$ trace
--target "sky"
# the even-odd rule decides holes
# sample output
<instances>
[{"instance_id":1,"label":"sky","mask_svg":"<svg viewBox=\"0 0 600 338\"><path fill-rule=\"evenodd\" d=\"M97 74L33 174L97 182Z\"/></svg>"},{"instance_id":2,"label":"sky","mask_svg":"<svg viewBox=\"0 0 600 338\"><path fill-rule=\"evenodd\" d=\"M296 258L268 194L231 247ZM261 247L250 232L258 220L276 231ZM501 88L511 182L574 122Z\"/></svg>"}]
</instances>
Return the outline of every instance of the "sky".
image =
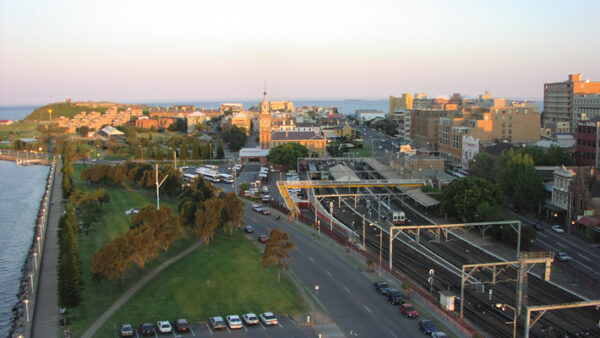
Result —
<instances>
[{"instance_id":1,"label":"sky","mask_svg":"<svg viewBox=\"0 0 600 338\"><path fill-rule=\"evenodd\" d=\"M520 98L543 98L543 83L565 81L570 73L582 73L585 80L600 81L600 25L596 17L600 11L600 1L459 1L384 1L370 0L236 1L72 0L0 0L0 105L39 104L66 100L103 100L128 103L218 100L260 100L265 82L271 99L383 99L393 95L422 92L432 97L457 93L475 97L487 90L495 97Z\"/></svg>"}]
</instances>

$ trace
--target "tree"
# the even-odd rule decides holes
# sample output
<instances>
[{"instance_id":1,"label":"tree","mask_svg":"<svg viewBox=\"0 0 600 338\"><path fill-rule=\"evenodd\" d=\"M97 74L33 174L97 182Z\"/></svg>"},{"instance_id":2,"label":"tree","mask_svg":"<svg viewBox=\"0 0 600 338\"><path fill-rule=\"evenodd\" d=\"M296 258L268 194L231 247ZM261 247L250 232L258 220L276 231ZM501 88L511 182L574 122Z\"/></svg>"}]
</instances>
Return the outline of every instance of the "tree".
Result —
<instances>
[{"instance_id":1,"label":"tree","mask_svg":"<svg viewBox=\"0 0 600 338\"><path fill-rule=\"evenodd\" d=\"M195 231L196 237L204 240L207 246L213 238L215 232L222 223L223 200L216 198L212 198L205 201L202 206L198 207L195 216L195 220L196 226Z\"/></svg>"},{"instance_id":2,"label":"tree","mask_svg":"<svg viewBox=\"0 0 600 338\"><path fill-rule=\"evenodd\" d=\"M224 224L224 231L229 230L231 235L235 226L241 224L244 213L244 204L242 200L237 196L235 192L231 192L229 193L224 193L220 196L223 201L223 211L222 220Z\"/></svg>"},{"instance_id":3,"label":"tree","mask_svg":"<svg viewBox=\"0 0 600 338\"><path fill-rule=\"evenodd\" d=\"M76 236L71 223L67 215L62 215L59 221L59 254L57 270L58 278L58 303L59 307L72 309L78 306L82 299L81 293L84 285L81 273L81 263L79 257L79 250Z\"/></svg>"},{"instance_id":4,"label":"tree","mask_svg":"<svg viewBox=\"0 0 600 338\"><path fill-rule=\"evenodd\" d=\"M89 127L85 126L82 126L77 129L78 134L82 137L86 137L89 131Z\"/></svg>"},{"instance_id":5,"label":"tree","mask_svg":"<svg viewBox=\"0 0 600 338\"><path fill-rule=\"evenodd\" d=\"M535 169L533 159L529 154L516 153L512 150L505 153L500 157L500 161L502 168L501 185L506 195L512 198L514 203L528 210L532 210L543 200L544 188L542 178L538 171Z\"/></svg>"},{"instance_id":6,"label":"tree","mask_svg":"<svg viewBox=\"0 0 600 338\"><path fill-rule=\"evenodd\" d=\"M187 133L187 124L185 120L181 118L176 118L175 122L171 124L168 128L168 130L173 132L176 131Z\"/></svg>"},{"instance_id":7,"label":"tree","mask_svg":"<svg viewBox=\"0 0 600 338\"><path fill-rule=\"evenodd\" d=\"M493 158L487 153L479 153L473 157L469 164L469 175L487 179L495 183L496 177L496 164Z\"/></svg>"},{"instance_id":8,"label":"tree","mask_svg":"<svg viewBox=\"0 0 600 338\"><path fill-rule=\"evenodd\" d=\"M455 216L465 222L469 222L476 218L476 211L479 204L484 203L488 203L490 207L503 206L504 202L504 197L502 191L499 186L485 179L469 176L453 181L449 184L443 187L441 197L441 201L440 206L442 211Z\"/></svg>"},{"instance_id":9,"label":"tree","mask_svg":"<svg viewBox=\"0 0 600 338\"><path fill-rule=\"evenodd\" d=\"M297 159L309 156L308 155L308 149L304 146L297 143L285 143L271 148L267 157L268 160L273 163L287 166L289 168L295 168L297 164Z\"/></svg>"},{"instance_id":10,"label":"tree","mask_svg":"<svg viewBox=\"0 0 600 338\"><path fill-rule=\"evenodd\" d=\"M178 207L180 223L185 226L192 228L195 228L196 224L196 211L203 203L205 201L215 196L215 190L214 186L199 176L187 185L183 190L179 197L179 203Z\"/></svg>"},{"instance_id":11,"label":"tree","mask_svg":"<svg viewBox=\"0 0 600 338\"><path fill-rule=\"evenodd\" d=\"M546 165L565 165L567 166L575 164L571 156L567 151L562 148L558 146L552 145L548 150L546 154Z\"/></svg>"},{"instance_id":12,"label":"tree","mask_svg":"<svg viewBox=\"0 0 600 338\"><path fill-rule=\"evenodd\" d=\"M195 137L193 141L192 155L192 159L200 159L200 146L198 141Z\"/></svg>"},{"instance_id":13,"label":"tree","mask_svg":"<svg viewBox=\"0 0 600 338\"><path fill-rule=\"evenodd\" d=\"M185 140L181 143L180 148L180 159L184 160L188 158L188 150L187 145Z\"/></svg>"},{"instance_id":14,"label":"tree","mask_svg":"<svg viewBox=\"0 0 600 338\"><path fill-rule=\"evenodd\" d=\"M171 242L180 237L181 235L177 220L173 213L172 209L168 206L164 206L159 210L157 210L155 205L148 205L132 218L132 227L137 228L141 228L145 231L149 231L152 235L153 240L159 248L165 251L167 250Z\"/></svg>"},{"instance_id":15,"label":"tree","mask_svg":"<svg viewBox=\"0 0 600 338\"><path fill-rule=\"evenodd\" d=\"M219 159L223 159L224 157L224 151L222 141L221 139L218 140L217 151L217 158Z\"/></svg>"},{"instance_id":16,"label":"tree","mask_svg":"<svg viewBox=\"0 0 600 338\"><path fill-rule=\"evenodd\" d=\"M160 144L157 144L156 147L156 155L155 157L157 161L162 161L164 158L164 153L162 148Z\"/></svg>"},{"instance_id":17,"label":"tree","mask_svg":"<svg viewBox=\"0 0 600 338\"><path fill-rule=\"evenodd\" d=\"M288 234L277 228L271 230L269 235L270 239L267 241L262 258L262 264L264 268L271 266L277 266L278 274L278 282L280 282L280 274L281 268L289 269L289 263L286 261L291 257L290 253L295 247L294 243L290 241Z\"/></svg>"},{"instance_id":18,"label":"tree","mask_svg":"<svg viewBox=\"0 0 600 338\"><path fill-rule=\"evenodd\" d=\"M245 128L239 128L236 126L232 126L231 128L222 134L223 140L228 143L228 146L231 151L238 151L246 144L247 138L246 132Z\"/></svg>"}]
</instances>

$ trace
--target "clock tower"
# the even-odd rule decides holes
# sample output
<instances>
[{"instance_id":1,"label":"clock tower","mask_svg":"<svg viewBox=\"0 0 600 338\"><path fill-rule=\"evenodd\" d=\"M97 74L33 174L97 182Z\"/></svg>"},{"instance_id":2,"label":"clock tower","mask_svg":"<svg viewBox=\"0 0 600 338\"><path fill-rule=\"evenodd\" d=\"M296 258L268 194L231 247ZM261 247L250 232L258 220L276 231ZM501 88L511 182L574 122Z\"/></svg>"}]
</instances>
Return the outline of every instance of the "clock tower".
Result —
<instances>
[{"instance_id":1,"label":"clock tower","mask_svg":"<svg viewBox=\"0 0 600 338\"><path fill-rule=\"evenodd\" d=\"M262 102L260 106L259 123L259 129L260 133L259 137L261 149L270 149L271 139L271 117L269 103L267 99L267 94L265 89L264 93L264 97Z\"/></svg>"}]
</instances>

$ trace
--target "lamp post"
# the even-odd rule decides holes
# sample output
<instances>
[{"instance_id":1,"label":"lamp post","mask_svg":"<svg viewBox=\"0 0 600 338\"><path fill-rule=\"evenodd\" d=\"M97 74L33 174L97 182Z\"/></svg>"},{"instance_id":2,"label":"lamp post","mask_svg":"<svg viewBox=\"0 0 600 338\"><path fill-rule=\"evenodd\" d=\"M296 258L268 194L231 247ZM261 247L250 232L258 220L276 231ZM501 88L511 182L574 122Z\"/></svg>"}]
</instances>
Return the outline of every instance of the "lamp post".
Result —
<instances>
[{"instance_id":1,"label":"lamp post","mask_svg":"<svg viewBox=\"0 0 600 338\"><path fill-rule=\"evenodd\" d=\"M26 308L26 316L28 324L30 319L29 318L29 316L28 305L29 301L28 299L24 299L24 301Z\"/></svg>"},{"instance_id":2,"label":"lamp post","mask_svg":"<svg viewBox=\"0 0 600 338\"><path fill-rule=\"evenodd\" d=\"M380 237L379 252L379 279L381 279L382 275L382 246L383 232L381 227L376 223L370 223L369 226L374 226L378 228L379 230L379 235L375 235L379 237Z\"/></svg>"},{"instance_id":3,"label":"lamp post","mask_svg":"<svg viewBox=\"0 0 600 338\"><path fill-rule=\"evenodd\" d=\"M318 226L317 225L318 229L318 234L320 237L320 222L322 221L318 220L317 222Z\"/></svg>"},{"instance_id":4,"label":"lamp post","mask_svg":"<svg viewBox=\"0 0 600 338\"><path fill-rule=\"evenodd\" d=\"M37 269L37 257L38 253L35 252L33 253L34 257L34 264L36 271Z\"/></svg>"},{"instance_id":5,"label":"lamp post","mask_svg":"<svg viewBox=\"0 0 600 338\"><path fill-rule=\"evenodd\" d=\"M362 215L363 221L362 238L363 250L367 251L366 250L365 235L365 214Z\"/></svg>"},{"instance_id":6,"label":"lamp post","mask_svg":"<svg viewBox=\"0 0 600 338\"><path fill-rule=\"evenodd\" d=\"M40 236L37 236L37 242L38 248L38 252L41 254L40 242L41 238Z\"/></svg>"},{"instance_id":7,"label":"lamp post","mask_svg":"<svg viewBox=\"0 0 600 338\"><path fill-rule=\"evenodd\" d=\"M516 338L517 336L517 312L516 308L508 304L497 303L496 306L496 308L498 308L505 312L506 308L511 308L509 309L513 310L513 322L505 322L508 324L513 324L513 337Z\"/></svg>"}]
</instances>

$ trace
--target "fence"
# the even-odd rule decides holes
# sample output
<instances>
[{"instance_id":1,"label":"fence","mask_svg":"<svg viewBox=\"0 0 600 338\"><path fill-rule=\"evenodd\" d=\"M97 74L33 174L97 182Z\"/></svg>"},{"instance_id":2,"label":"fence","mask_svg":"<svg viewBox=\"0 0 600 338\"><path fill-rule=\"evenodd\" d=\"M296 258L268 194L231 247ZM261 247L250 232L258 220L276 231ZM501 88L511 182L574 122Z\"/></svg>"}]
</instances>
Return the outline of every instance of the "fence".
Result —
<instances>
[{"instance_id":1,"label":"fence","mask_svg":"<svg viewBox=\"0 0 600 338\"><path fill-rule=\"evenodd\" d=\"M442 308L440 302L427 291L415 285L415 283L410 283L413 285L412 294L418 297L418 299L441 316L447 320L462 333L467 337L471 337L476 331L467 323L459 317L456 313L447 311ZM319 231L327 235L333 240L343 246L351 250L356 254L366 259L370 258L377 262L376 257L364 250L351 243L343 236L336 231L337 226L334 226L334 231L330 231L329 226L321 226ZM382 263L382 270L390 276L401 282L409 282L408 278L402 275L396 270L390 271L387 264ZM297 217L299 221L314 228L314 218L309 218L302 213ZM290 211L277 201L271 201L270 206L285 213ZM318 212L318 216L326 223L330 222L329 217ZM311 203L311 209L314 209Z\"/></svg>"},{"instance_id":2,"label":"fence","mask_svg":"<svg viewBox=\"0 0 600 338\"><path fill-rule=\"evenodd\" d=\"M39 277L48 221L50 203L50 196L52 192L54 184L54 180L57 164L56 159L53 159L47 180L46 189L41 200L37 218L32 242L26 260L22 269L22 274L18 296L18 302L14 309L14 324L11 335L13 337L23 337L27 338L31 336L32 322L35 307L37 299L37 292L39 281Z\"/></svg>"}]
</instances>

